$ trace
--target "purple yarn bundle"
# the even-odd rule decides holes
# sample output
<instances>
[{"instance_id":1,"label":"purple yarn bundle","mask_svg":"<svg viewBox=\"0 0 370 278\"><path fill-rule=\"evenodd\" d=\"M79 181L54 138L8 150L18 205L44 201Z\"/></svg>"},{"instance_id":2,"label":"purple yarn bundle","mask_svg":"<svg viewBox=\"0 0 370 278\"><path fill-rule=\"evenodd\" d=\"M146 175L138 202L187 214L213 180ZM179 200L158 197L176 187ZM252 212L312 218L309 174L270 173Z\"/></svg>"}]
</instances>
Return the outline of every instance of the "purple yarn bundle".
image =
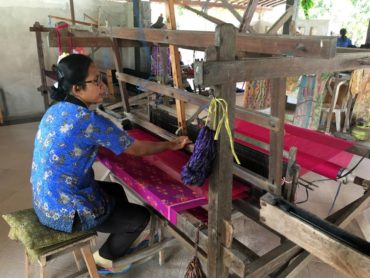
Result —
<instances>
[{"instance_id":1,"label":"purple yarn bundle","mask_svg":"<svg viewBox=\"0 0 370 278\"><path fill-rule=\"evenodd\" d=\"M196 140L193 153L185 166L183 166L181 173L182 182L186 185L202 186L206 178L210 175L212 167L212 163L215 158L216 154L216 143L214 139L215 132L206 126L201 128L201 129Z\"/></svg>"}]
</instances>

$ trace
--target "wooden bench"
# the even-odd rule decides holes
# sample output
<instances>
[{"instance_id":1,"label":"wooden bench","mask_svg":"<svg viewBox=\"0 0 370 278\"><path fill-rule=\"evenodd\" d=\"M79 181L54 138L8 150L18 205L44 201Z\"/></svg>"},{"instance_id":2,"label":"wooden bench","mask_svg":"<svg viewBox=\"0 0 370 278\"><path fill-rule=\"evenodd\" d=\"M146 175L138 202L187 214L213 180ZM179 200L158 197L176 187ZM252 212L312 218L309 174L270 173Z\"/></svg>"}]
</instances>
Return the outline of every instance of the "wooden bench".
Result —
<instances>
[{"instance_id":1,"label":"wooden bench","mask_svg":"<svg viewBox=\"0 0 370 278\"><path fill-rule=\"evenodd\" d=\"M13 240L21 242L25 248L25 277L30 277L30 264L37 260L40 266L40 278L45 277L45 271L46 263L52 259L68 252L73 252L78 271L74 275L83 274L86 270L81 268L80 261L81 257L83 257L91 278L99 277L93 256L92 257L91 246L95 241L97 234L93 231L66 233L51 229L41 224L38 219L33 209L27 209L3 215L3 217L10 227L9 237Z\"/></svg>"}]
</instances>

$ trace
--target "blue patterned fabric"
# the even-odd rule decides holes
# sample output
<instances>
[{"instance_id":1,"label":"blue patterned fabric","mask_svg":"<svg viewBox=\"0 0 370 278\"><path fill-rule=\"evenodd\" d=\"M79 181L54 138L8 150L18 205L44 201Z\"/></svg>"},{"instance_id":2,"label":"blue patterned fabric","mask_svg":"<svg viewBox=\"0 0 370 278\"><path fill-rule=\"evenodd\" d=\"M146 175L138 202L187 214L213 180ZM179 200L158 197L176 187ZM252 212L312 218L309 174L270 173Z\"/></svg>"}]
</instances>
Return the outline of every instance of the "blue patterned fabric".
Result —
<instances>
[{"instance_id":1,"label":"blue patterned fabric","mask_svg":"<svg viewBox=\"0 0 370 278\"><path fill-rule=\"evenodd\" d=\"M49 108L41 120L35 140L31 178L33 194L33 206L41 223L51 228L71 233L75 216L79 217L82 230L92 229L106 219L112 210L114 203L98 186L94 180L92 165L95 160L99 145L105 147L117 154L121 153L135 140L109 120L82 106L73 103L62 101Z\"/></svg>"}]
</instances>

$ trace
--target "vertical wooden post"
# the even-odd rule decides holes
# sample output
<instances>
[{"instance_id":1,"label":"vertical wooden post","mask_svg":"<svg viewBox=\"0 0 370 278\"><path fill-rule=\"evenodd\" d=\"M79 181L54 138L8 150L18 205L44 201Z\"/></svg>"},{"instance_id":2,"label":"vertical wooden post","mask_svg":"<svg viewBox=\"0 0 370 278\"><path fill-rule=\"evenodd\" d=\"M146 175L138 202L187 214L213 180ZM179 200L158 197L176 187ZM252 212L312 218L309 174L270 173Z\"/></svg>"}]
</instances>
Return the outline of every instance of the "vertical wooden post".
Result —
<instances>
[{"instance_id":1,"label":"vertical wooden post","mask_svg":"<svg viewBox=\"0 0 370 278\"><path fill-rule=\"evenodd\" d=\"M116 73L121 72L123 69L123 64L121 59L120 48L118 44L118 39L114 38L112 38L112 46L113 56L115 64L116 69ZM121 98L122 100L123 107L126 112L130 112L130 108L128 99L128 95L126 87L126 83L120 80L118 80Z\"/></svg>"},{"instance_id":2,"label":"vertical wooden post","mask_svg":"<svg viewBox=\"0 0 370 278\"><path fill-rule=\"evenodd\" d=\"M39 65L41 78L41 90L40 90L43 97L45 110L49 107L49 100L47 86L45 70L44 56L43 49L43 45L40 28L42 27L39 22L35 22L33 26L35 28L36 40L36 41L38 56Z\"/></svg>"},{"instance_id":3,"label":"vertical wooden post","mask_svg":"<svg viewBox=\"0 0 370 278\"><path fill-rule=\"evenodd\" d=\"M179 88L183 88L181 72L180 63L179 52L177 46L171 45L169 46L170 50L171 64L172 70L172 74L174 82L174 87ZM184 102L176 99L176 108L178 124L179 128L181 129L181 133L184 135L187 133L186 128L185 105ZM174 7L174 0L167 0L167 13L169 25L170 29L176 30L176 23Z\"/></svg>"},{"instance_id":4,"label":"vertical wooden post","mask_svg":"<svg viewBox=\"0 0 370 278\"><path fill-rule=\"evenodd\" d=\"M70 0L70 9L71 15L72 25L75 25L75 17L74 8L74 4L73 0Z\"/></svg>"},{"instance_id":5,"label":"vertical wooden post","mask_svg":"<svg viewBox=\"0 0 370 278\"><path fill-rule=\"evenodd\" d=\"M133 19L134 27L142 27L141 24L141 12L140 10L141 0L133 0ZM135 70L140 71L140 47L135 47Z\"/></svg>"},{"instance_id":6,"label":"vertical wooden post","mask_svg":"<svg viewBox=\"0 0 370 278\"><path fill-rule=\"evenodd\" d=\"M223 127L217 144L217 153L209 183L208 230L208 276L212 278L217 277L227 277L228 271L225 267L223 260L222 251L223 240L225 239L225 226L224 221L229 221L231 218L231 209L232 205L231 201L233 162L233 157L230 149L229 140L226 130ZM235 60L235 52L236 32L234 26L230 24L221 24L216 27L215 42L217 49L217 57L219 61L230 61ZM235 83L215 86L215 96L225 99L228 104L228 115L231 129L233 131L236 94L235 91Z\"/></svg>"},{"instance_id":7,"label":"vertical wooden post","mask_svg":"<svg viewBox=\"0 0 370 278\"><path fill-rule=\"evenodd\" d=\"M284 132L285 110L286 94L286 78L277 78L272 80L272 84L273 88L272 95L271 111L271 115L280 118L279 127L279 131L275 132L270 130L270 145L269 168L269 181L275 185L275 189L271 191L277 195L281 195L281 180L282 174L283 154Z\"/></svg>"}]
</instances>

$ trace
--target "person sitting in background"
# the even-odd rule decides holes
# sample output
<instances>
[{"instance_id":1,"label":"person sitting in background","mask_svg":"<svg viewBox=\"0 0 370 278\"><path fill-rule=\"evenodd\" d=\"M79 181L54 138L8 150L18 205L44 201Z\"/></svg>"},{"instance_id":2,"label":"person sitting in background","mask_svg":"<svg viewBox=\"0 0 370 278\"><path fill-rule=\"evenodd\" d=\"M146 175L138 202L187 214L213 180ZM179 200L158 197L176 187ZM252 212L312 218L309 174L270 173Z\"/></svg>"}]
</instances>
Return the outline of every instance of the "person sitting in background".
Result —
<instances>
[{"instance_id":1,"label":"person sitting in background","mask_svg":"<svg viewBox=\"0 0 370 278\"><path fill-rule=\"evenodd\" d=\"M145 207L129 202L121 185L116 183L99 181L95 180L92 165L95 160L99 147L106 147L118 155L123 152L127 154L140 156L158 153L168 150L177 150L181 149L190 142L188 138L183 136L169 142L153 142L136 140L119 128L111 121L89 109L89 105L101 103L106 89L97 67L89 57L81 54L72 54L63 58L57 66L57 87L53 87L51 97L58 102L48 109L40 122L35 140L31 176L34 209L41 223L53 229L69 233L93 229L97 231L110 234L99 250L93 254L96 264L104 268L111 268L113 261L125 255L144 230L150 218L149 212Z\"/></svg>"},{"instance_id":2,"label":"person sitting in background","mask_svg":"<svg viewBox=\"0 0 370 278\"><path fill-rule=\"evenodd\" d=\"M343 27L340 31L340 36L337 40L337 42L336 46L339 47L354 47L354 45L352 45L352 41L346 36L347 32L348 31L344 28Z\"/></svg>"}]
</instances>

